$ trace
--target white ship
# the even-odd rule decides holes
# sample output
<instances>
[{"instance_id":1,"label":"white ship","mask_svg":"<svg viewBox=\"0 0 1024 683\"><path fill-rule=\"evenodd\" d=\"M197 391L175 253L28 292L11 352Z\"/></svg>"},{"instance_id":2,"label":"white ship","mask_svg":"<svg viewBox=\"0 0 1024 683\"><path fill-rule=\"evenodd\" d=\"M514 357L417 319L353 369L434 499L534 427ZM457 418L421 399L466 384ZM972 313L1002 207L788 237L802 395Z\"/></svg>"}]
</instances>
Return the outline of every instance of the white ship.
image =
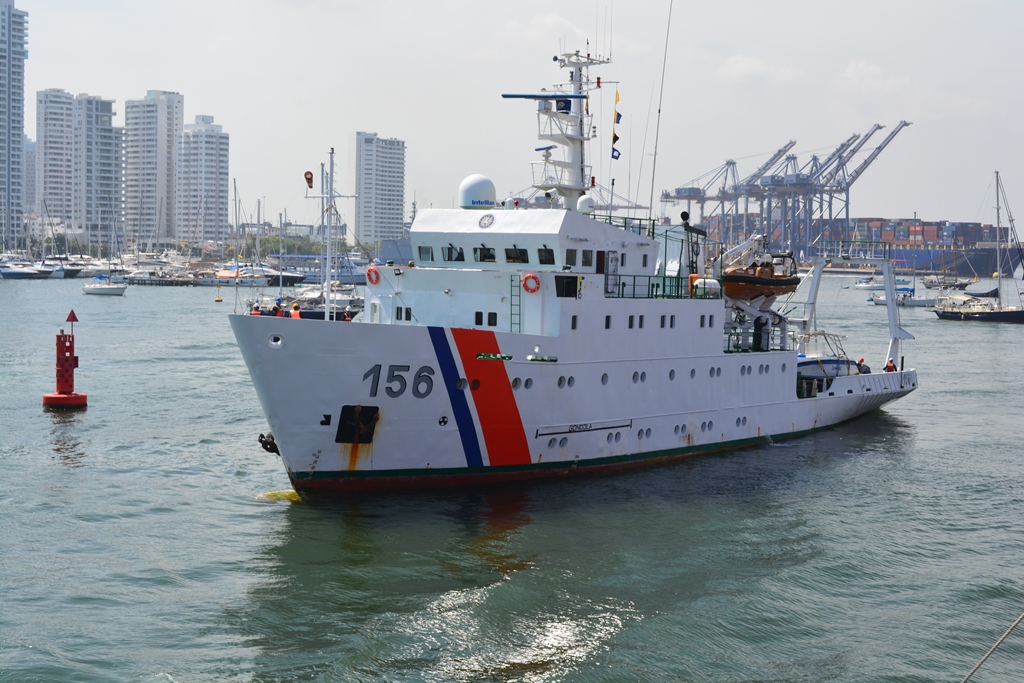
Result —
<instances>
[{"instance_id":1,"label":"white ship","mask_svg":"<svg viewBox=\"0 0 1024 683\"><path fill-rule=\"evenodd\" d=\"M615 469L800 436L862 415L915 390L918 377L913 369L863 375L835 337L816 330L814 302L826 258L816 258L798 293L807 292L800 317L775 311L776 292L733 299L722 294L717 263L705 263L705 237L699 229L594 214L585 151L593 129L583 101L593 86L588 70L607 62L575 53L556 58L570 73L570 82L525 98L537 101L541 139L565 148L562 162L546 157L535 166L534 187L557 195L564 209L506 210L494 200L493 184L479 176L468 177L459 192L462 209L421 211L410 229L415 265L368 266L364 313L354 322L232 315L230 321L274 437L260 442L281 456L294 489L301 493L464 485ZM888 306L890 341L880 366L901 367L900 341L912 337L899 327L896 307ZM850 259L880 269L889 301L896 299L889 262L878 259ZM752 263L772 256L750 254Z\"/></svg>"}]
</instances>

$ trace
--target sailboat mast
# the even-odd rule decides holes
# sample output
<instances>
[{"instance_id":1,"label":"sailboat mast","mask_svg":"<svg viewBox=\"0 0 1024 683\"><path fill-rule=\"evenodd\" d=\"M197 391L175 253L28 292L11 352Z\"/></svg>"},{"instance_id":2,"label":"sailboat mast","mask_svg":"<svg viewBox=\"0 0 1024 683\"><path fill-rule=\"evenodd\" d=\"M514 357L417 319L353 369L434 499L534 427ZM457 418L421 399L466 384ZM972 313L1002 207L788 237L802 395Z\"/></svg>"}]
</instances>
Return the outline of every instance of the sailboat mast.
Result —
<instances>
[{"instance_id":1,"label":"sailboat mast","mask_svg":"<svg viewBox=\"0 0 1024 683\"><path fill-rule=\"evenodd\" d=\"M996 248L997 282L997 301L1001 309L1001 253L1000 249L1001 237L1001 230L1000 177L999 171L995 171L996 189Z\"/></svg>"}]
</instances>

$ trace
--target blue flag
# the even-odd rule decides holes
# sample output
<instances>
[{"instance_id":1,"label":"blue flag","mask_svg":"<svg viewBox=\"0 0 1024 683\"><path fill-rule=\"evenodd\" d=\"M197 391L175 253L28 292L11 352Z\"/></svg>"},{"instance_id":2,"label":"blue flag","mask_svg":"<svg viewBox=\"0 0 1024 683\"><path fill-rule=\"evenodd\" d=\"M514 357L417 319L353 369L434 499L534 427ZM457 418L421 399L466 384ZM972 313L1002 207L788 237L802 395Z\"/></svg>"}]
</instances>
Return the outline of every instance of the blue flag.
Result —
<instances>
[{"instance_id":1,"label":"blue flag","mask_svg":"<svg viewBox=\"0 0 1024 683\"><path fill-rule=\"evenodd\" d=\"M615 118L614 123L616 123L617 124L621 122L621 115L620 113L616 111L615 114Z\"/></svg>"},{"instance_id":2,"label":"blue flag","mask_svg":"<svg viewBox=\"0 0 1024 683\"><path fill-rule=\"evenodd\" d=\"M616 160L620 158L620 153L617 149L613 147L612 150L611 155L613 160Z\"/></svg>"}]
</instances>

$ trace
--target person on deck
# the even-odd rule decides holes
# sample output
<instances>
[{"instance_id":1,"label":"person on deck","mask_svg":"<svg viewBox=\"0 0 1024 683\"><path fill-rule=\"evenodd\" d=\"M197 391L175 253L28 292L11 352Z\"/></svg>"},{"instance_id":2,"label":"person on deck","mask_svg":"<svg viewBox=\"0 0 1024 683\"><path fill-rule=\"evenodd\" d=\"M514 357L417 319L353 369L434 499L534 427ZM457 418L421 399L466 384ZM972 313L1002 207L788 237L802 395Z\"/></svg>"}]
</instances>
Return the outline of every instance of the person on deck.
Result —
<instances>
[{"instance_id":1,"label":"person on deck","mask_svg":"<svg viewBox=\"0 0 1024 683\"><path fill-rule=\"evenodd\" d=\"M870 367L866 365L863 357L856 363L860 375L861 374L870 374Z\"/></svg>"},{"instance_id":2,"label":"person on deck","mask_svg":"<svg viewBox=\"0 0 1024 683\"><path fill-rule=\"evenodd\" d=\"M251 315L262 315L260 308L260 304L257 302L253 304L251 311Z\"/></svg>"},{"instance_id":3,"label":"person on deck","mask_svg":"<svg viewBox=\"0 0 1024 683\"><path fill-rule=\"evenodd\" d=\"M896 372L896 367L892 358L888 359L888 360L884 370L887 372Z\"/></svg>"},{"instance_id":4,"label":"person on deck","mask_svg":"<svg viewBox=\"0 0 1024 683\"><path fill-rule=\"evenodd\" d=\"M275 303L271 310L271 314L276 317L283 317L284 313L279 304Z\"/></svg>"},{"instance_id":5,"label":"person on deck","mask_svg":"<svg viewBox=\"0 0 1024 683\"><path fill-rule=\"evenodd\" d=\"M301 315L299 305L298 303L293 303L291 312L290 317L294 319L300 319Z\"/></svg>"}]
</instances>

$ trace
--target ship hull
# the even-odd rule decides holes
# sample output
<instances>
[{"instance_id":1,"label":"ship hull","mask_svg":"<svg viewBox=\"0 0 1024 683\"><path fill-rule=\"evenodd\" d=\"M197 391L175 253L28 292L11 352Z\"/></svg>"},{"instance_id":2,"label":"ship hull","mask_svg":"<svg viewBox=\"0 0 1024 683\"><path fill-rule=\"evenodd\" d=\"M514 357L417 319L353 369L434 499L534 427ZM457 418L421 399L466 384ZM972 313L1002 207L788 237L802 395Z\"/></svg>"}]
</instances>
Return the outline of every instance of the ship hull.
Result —
<instances>
[{"instance_id":1,"label":"ship hull","mask_svg":"<svg viewBox=\"0 0 1024 683\"><path fill-rule=\"evenodd\" d=\"M293 487L303 494L480 485L623 469L803 435L865 414L916 389L916 371L836 378L814 398L797 398L797 353L786 351L725 354L711 350L721 342L689 345L696 351L680 356L678 339L655 327L642 357L637 352L635 339L610 339L607 344L594 344L585 336L545 336L472 329L332 322L232 315L230 321ZM683 301L693 317L722 309L722 301Z\"/></svg>"}]
</instances>

